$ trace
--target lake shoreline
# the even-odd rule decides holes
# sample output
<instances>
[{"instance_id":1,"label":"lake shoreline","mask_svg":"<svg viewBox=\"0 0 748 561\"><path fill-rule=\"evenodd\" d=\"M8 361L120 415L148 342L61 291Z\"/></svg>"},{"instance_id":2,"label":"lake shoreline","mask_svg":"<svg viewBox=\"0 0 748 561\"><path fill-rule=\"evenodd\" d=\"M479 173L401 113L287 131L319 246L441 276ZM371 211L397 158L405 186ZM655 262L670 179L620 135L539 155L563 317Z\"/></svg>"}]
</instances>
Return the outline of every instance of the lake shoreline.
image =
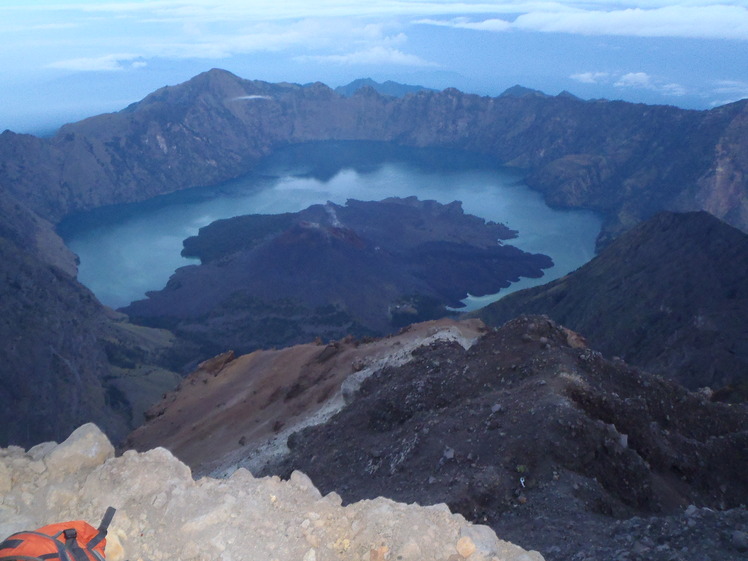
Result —
<instances>
[{"instance_id":1,"label":"lake shoreline","mask_svg":"<svg viewBox=\"0 0 748 561\"><path fill-rule=\"evenodd\" d=\"M602 219L590 211L553 209L544 202L542 195L522 183L522 174L519 170L502 167L484 156L442 149L412 149L386 143L325 141L295 145L282 149L264 159L250 174L219 185L197 188L164 195L143 202L102 208L65 218L57 228L68 246L80 257L79 280L91 289L104 304L117 308L143 297L146 292L162 288L177 269L191 262L180 256L183 241L214 220L245 214L269 214L298 211L312 204L328 202L344 203L346 199L379 200L391 196L415 196L445 203L460 200L466 213L504 224L520 233L511 244L525 251L550 255L555 264L536 284L542 284L579 267L594 256L596 239L601 229Z\"/></svg>"}]
</instances>

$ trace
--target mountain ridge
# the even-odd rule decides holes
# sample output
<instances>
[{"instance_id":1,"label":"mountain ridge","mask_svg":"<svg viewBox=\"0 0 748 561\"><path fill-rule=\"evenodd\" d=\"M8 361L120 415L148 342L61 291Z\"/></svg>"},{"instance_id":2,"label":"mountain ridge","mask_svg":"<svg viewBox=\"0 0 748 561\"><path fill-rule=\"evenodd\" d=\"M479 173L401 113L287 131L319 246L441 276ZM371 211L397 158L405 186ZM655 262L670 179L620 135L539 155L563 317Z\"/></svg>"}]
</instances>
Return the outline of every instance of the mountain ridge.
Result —
<instances>
[{"instance_id":1,"label":"mountain ridge","mask_svg":"<svg viewBox=\"0 0 748 561\"><path fill-rule=\"evenodd\" d=\"M446 503L469 520L485 524L527 549L537 549L548 559L613 559L628 548L618 540L625 518L641 541L652 531L665 534L672 549L650 550L648 558L665 561L677 549L679 559L702 560L706 535L685 544L680 533L663 529L684 527L683 511L692 504L745 515L744 505L748 490L741 469L747 459L748 419L745 406L711 402L705 392L691 392L674 383L604 356L587 346L582 336L542 316L520 316L497 328L488 328L474 319L466 323L446 320L413 325L392 337L373 341L348 339L324 345L305 345L237 357L224 355L207 362L149 412L149 421L131 435L126 446L141 450L163 445L189 464L196 473L224 477L244 466L255 474L287 476L300 468L325 492L338 492L345 502L383 496L420 504ZM707 547L726 559L738 559L740 554L724 540ZM693 535L692 523L684 534Z\"/></svg>"},{"instance_id":2,"label":"mountain ridge","mask_svg":"<svg viewBox=\"0 0 748 561\"><path fill-rule=\"evenodd\" d=\"M104 204L140 200L165 192L223 181L245 173L277 146L311 140L352 139L394 142L414 146L444 146L491 155L499 162L528 170L527 183L542 192L551 205L595 210L606 216L606 236L611 237L660 210L706 210L745 230L748 226L744 132L748 124L746 100L705 112L611 101L580 101L567 96L545 97L531 96L486 98L449 89L439 92L421 91L401 99L381 96L375 92L343 97L321 83L304 86L244 80L215 68L177 86L164 87L122 111L66 125L49 141L6 132L0 136L0 183L45 218L55 221L71 212ZM50 201L40 199L39 185L43 185Z\"/></svg>"},{"instance_id":3,"label":"mountain ridge","mask_svg":"<svg viewBox=\"0 0 748 561\"><path fill-rule=\"evenodd\" d=\"M550 205L593 209L606 217L601 245L662 208L681 210L704 208L744 229L748 223L746 204L748 102L743 101L706 111L687 111L671 107L535 96L488 98L448 89L441 92L418 92L401 99L384 97L368 89L345 99L323 84L299 85L245 80L216 68L177 86L166 86L119 112L101 115L66 125L53 137L46 139L4 131L0 136L0 235L10 256L6 262L7 336L2 348L10 364L29 362L42 373L49 347L43 342L60 338L51 326L93 326L63 354L63 363L85 371L86 355L100 357L94 401L102 403L101 377L123 366L135 364L130 357L142 357L129 326L113 345L97 335L124 326L75 280L75 260L52 227L73 212L110 204L138 201L183 188L217 183L245 173L278 146L318 139L366 139L412 146L434 146L478 152L527 171L526 183L543 193ZM26 335L40 345L37 350L21 352L13 340ZM14 277L24 276L23 291L13 290ZM151 343L158 347L164 338L156 332ZM91 341L85 353L80 340ZM86 393L86 385L77 384L78 391ZM102 323L88 323L95 315ZM5 404L15 403L7 393Z\"/></svg>"},{"instance_id":4,"label":"mountain ridge","mask_svg":"<svg viewBox=\"0 0 748 561\"><path fill-rule=\"evenodd\" d=\"M693 390L701 386L744 388L740 393L747 395L745 387L748 383L748 299L744 280L748 277L748 235L702 211L693 213L661 213L622 235L580 269L550 283L511 294L475 313L488 324L497 326L521 313L542 313L586 335L591 345L608 355L621 357L628 362L674 379Z\"/></svg>"},{"instance_id":5,"label":"mountain ridge","mask_svg":"<svg viewBox=\"0 0 748 561\"><path fill-rule=\"evenodd\" d=\"M353 81L348 84L334 88L335 92L347 97L354 95L360 89L366 87L372 88L380 94L396 97L403 97L406 95L415 93L422 90L429 91L435 91L434 89L418 85L403 84L390 80L381 83L369 78L361 78Z\"/></svg>"}]
</instances>

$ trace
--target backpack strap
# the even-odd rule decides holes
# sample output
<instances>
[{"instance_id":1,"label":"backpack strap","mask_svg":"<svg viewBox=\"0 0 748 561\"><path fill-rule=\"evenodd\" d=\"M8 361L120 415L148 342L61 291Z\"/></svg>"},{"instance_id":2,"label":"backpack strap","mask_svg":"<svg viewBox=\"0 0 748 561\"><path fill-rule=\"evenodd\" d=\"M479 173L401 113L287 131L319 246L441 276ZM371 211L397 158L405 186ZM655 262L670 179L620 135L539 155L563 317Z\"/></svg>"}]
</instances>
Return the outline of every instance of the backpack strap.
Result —
<instances>
[{"instance_id":1,"label":"backpack strap","mask_svg":"<svg viewBox=\"0 0 748 561\"><path fill-rule=\"evenodd\" d=\"M69 529L66 529L61 532L65 539L65 547L72 555L74 561L90 561L84 550L80 546L77 540L77 531L74 527Z\"/></svg>"},{"instance_id":2,"label":"backpack strap","mask_svg":"<svg viewBox=\"0 0 748 561\"><path fill-rule=\"evenodd\" d=\"M36 561L56 558L59 556L56 554L52 554L51 553L52 557L48 556L51 554L48 554L37 557L18 555L9 556L5 557L0 557L0 561Z\"/></svg>"},{"instance_id":3,"label":"backpack strap","mask_svg":"<svg viewBox=\"0 0 748 561\"><path fill-rule=\"evenodd\" d=\"M108 507L102 520L98 528L98 532L96 536L87 544L87 548L92 551L106 536L108 532L108 528L114 516L116 509L112 506Z\"/></svg>"}]
</instances>

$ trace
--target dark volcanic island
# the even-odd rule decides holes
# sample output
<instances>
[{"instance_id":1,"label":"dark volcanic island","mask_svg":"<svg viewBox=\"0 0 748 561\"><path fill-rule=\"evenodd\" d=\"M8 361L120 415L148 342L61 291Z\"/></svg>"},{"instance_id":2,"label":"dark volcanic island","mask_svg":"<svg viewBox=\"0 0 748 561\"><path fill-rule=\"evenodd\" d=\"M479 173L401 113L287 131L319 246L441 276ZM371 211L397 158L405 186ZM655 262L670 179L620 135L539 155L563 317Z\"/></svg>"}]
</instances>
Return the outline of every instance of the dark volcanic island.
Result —
<instances>
[{"instance_id":1,"label":"dark volcanic island","mask_svg":"<svg viewBox=\"0 0 748 561\"><path fill-rule=\"evenodd\" d=\"M315 205L297 213L241 216L212 223L184 242L183 256L200 258L201 264L180 268L161 291L155 292L123 309L134 321L153 326L166 327L199 344L208 352L221 352L229 348L241 352L308 341L317 337L333 339L348 336L382 335L414 322L448 315L447 307L458 307L467 294L480 295L495 293L522 277L540 277L553 263L548 256L524 252L500 241L516 237L517 232L499 224L464 213L459 201L445 205L411 197L386 199L378 202L347 201L345 206L333 204Z\"/></svg>"}]
</instances>

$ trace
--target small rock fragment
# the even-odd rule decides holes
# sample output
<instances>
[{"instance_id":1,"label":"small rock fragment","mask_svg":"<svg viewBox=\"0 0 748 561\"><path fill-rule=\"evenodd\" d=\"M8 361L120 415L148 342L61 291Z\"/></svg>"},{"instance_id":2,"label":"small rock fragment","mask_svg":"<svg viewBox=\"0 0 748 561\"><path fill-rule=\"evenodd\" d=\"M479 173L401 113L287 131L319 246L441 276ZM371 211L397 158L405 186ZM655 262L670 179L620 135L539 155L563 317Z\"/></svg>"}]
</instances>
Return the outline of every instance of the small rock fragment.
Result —
<instances>
[{"instance_id":1,"label":"small rock fragment","mask_svg":"<svg viewBox=\"0 0 748 561\"><path fill-rule=\"evenodd\" d=\"M742 552L748 552L748 532L738 530L732 531L731 540L731 544L737 551Z\"/></svg>"},{"instance_id":2,"label":"small rock fragment","mask_svg":"<svg viewBox=\"0 0 748 561\"><path fill-rule=\"evenodd\" d=\"M376 549L370 549L370 561L385 561L386 556L389 550L387 546L381 546Z\"/></svg>"},{"instance_id":3,"label":"small rock fragment","mask_svg":"<svg viewBox=\"0 0 748 561\"><path fill-rule=\"evenodd\" d=\"M459 539L457 543L456 548L458 552L463 558L467 558L471 555L476 551L476 547L472 539L466 536L464 536Z\"/></svg>"}]
</instances>

